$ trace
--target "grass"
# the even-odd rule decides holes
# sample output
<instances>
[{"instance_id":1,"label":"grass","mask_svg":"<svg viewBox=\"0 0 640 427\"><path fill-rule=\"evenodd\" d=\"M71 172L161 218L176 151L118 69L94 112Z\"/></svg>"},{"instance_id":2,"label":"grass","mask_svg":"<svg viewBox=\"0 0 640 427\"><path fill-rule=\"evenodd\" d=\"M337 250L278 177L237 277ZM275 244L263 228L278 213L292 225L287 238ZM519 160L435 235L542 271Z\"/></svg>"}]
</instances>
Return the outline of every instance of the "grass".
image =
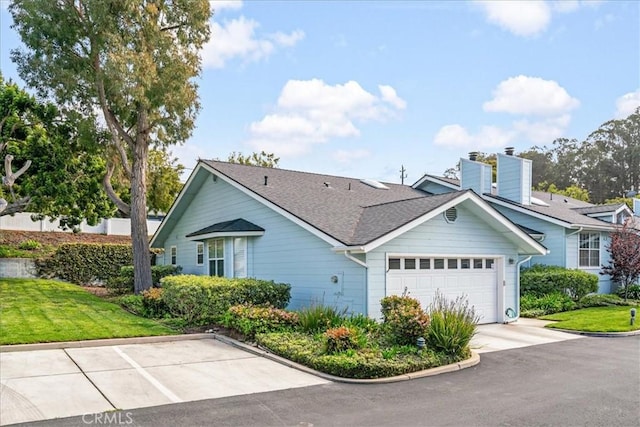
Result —
<instances>
[{"instance_id":1,"label":"grass","mask_svg":"<svg viewBox=\"0 0 640 427\"><path fill-rule=\"evenodd\" d=\"M558 323L549 324L547 327L589 332L626 332L640 330L640 309L636 308L638 312L636 316L636 321L634 325L630 325L630 306L610 306L606 307L592 307L583 309L552 314L540 317L542 320L548 320L557 321Z\"/></svg>"},{"instance_id":2,"label":"grass","mask_svg":"<svg viewBox=\"0 0 640 427\"><path fill-rule=\"evenodd\" d=\"M104 300L75 285L59 281L38 279L0 279L0 345L68 341L147 336L168 335L177 333L153 320L139 317L124 311L120 306Z\"/></svg>"}]
</instances>

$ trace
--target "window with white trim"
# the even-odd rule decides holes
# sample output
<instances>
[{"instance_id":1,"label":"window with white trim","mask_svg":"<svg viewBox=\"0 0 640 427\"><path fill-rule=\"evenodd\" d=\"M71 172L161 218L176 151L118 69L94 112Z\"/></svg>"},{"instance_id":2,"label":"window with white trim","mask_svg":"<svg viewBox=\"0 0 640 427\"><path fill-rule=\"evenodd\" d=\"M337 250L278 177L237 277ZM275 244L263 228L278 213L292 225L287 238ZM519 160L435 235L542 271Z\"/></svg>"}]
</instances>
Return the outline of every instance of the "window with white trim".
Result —
<instances>
[{"instance_id":1,"label":"window with white trim","mask_svg":"<svg viewBox=\"0 0 640 427\"><path fill-rule=\"evenodd\" d=\"M170 249L170 255L171 265L177 265L177 247L175 246L171 246Z\"/></svg>"},{"instance_id":2,"label":"window with white trim","mask_svg":"<svg viewBox=\"0 0 640 427\"><path fill-rule=\"evenodd\" d=\"M247 237L238 237L233 239L233 277L240 278L247 278Z\"/></svg>"},{"instance_id":3,"label":"window with white trim","mask_svg":"<svg viewBox=\"0 0 640 427\"><path fill-rule=\"evenodd\" d=\"M216 239L208 241L209 269L209 276L215 276L224 277L224 239Z\"/></svg>"},{"instance_id":4,"label":"window with white trim","mask_svg":"<svg viewBox=\"0 0 640 427\"><path fill-rule=\"evenodd\" d=\"M412 271L421 270L496 270L496 260L493 258L456 258L458 257L436 258L416 257L410 256L406 257L398 256L388 257L388 270Z\"/></svg>"},{"instance_id":5,"label":"window with white trim","mask_svg":"<svg viewBox=\"0 0 640 427\"><path fill-rule=\"evenodd\" d=\"M579 267L600 267L600 233L580 233L579 238Z\"/></svg>"},{"instance_id":6,"label":"window with white trim","mask_svg":"<svg viewBox=\"0 0 640 427\"><path fill-rule=\"evenodd\" d=\"M197 242L196 245L196 265L204 265L204 243L202 242Z\"/></svg>"}]
</instances>

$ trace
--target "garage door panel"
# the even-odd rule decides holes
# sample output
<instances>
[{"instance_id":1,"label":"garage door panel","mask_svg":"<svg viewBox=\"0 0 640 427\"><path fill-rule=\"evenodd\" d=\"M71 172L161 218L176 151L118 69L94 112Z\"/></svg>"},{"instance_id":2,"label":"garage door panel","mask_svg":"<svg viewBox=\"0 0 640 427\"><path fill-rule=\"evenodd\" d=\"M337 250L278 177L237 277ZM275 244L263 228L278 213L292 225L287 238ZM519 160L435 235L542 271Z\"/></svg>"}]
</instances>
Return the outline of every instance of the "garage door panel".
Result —
<instances>
[{"instance_id":1,"label":"garage door panel","mask_svg":"<svg viewBox=\"0 0 640 427\"><path fill-rule=\"evenodd\" d=\"M497 321L498 292L497 287L497 272L495 268L484 269L404 270L390 270L387 274L387 295L400 295L406 290L410 296L419 300L423 308L427 309L431 304L436 291L439 290L448 300L453 300L463 295L467 297L470 306L474 307L476 314L481 317L480 323L493 323ZM459 260L457 265L462 265Z\"/></svg>"}]
</instances>

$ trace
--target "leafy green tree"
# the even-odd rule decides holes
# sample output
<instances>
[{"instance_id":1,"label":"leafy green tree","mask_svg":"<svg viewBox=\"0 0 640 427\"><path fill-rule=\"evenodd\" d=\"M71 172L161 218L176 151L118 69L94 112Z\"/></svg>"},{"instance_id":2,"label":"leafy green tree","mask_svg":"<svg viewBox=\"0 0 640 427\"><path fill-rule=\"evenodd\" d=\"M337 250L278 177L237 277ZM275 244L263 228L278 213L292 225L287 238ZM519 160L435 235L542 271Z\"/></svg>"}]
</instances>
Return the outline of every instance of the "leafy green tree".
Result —
<instances>
[{"instance_id":1,"label":"leafy green tree","mask_svg":"<svg viewBox=\"0 0 640 427\"><path fill-rule=\"evenodd\" d=\"M581 173L579 179L581 184L590 190L593 200L597 203L601 203L608 199L625 196L632 189L638 190L640 186L640 107L626 119L608 121L603 124L586 139L580 150Z\"/></svg>"},{"instance_id":2,"label":"leafy green tree","mask_svg":"<svg viewBox=\"0 0 640 427\"><path fill-rule=\"evenodd\" d=\"M62 227L75 229L84 220L95 225L101 218L111 216L115 210L100 185L105 171L105 163L94 141L100 139L91 121L74 114L62 116L54 104L40 102L13 83L4 81L0 74L0 156L4 155L3 180L8 191L0 190L0 196L4 201L5 208L0 210L0 216L23 212L35 212L39 218L47 216L60 219ZM14 165L22 165L18 170Z\"/></svg>"},{"instance_id":3,"label":"leafy green tree","mask_svg":"<svg viewBox=\"0 0 640 427\"><path fill-rule=\"evenodd\" d=\"M147 224L147 177L149 150L151 146L163 147L185 141L191 134L199 107L196 79L201 70L200 48L209 40L210 3L205 0L140 1L70 0L66 1L21 0L12 2L9 8L15 28L27 48L12 50L12 57L23 80L45 97L53 96L59 104L89 115L97 108L102 113L110 138L109 143L118 154L120 164L131 183L131 204L124 203L113 190L110 179L115 166L110 163L103 183L108 194L120 211L129 212L131 219L136 293L152 285Z\"/></svg>"},{"instance_id":4,"label":"leafy green tree","mask_svg":"<svg viewBox=\"0 0 640 427\"><path fill-rule=\"evenodd\" d=\"M542 191L561 195L572 198L578 200L589 202L589 195L588 191L574 185L568 187L564 189L559 189L555 184L544 181L540 183L534 189L538 191Z\"/></svg>"},{"instance_id":5,"label":"leafy green tree","mask_svg":"<svg viewBox=\"0 0 640 427\"><path fill-rule=\"evenodd\" d=\"M615 197L617 198L607 199L604 202L604 204L620 204L624 203L631 209L633 209L633 199L635 198L629 197ZM636 195L635 197L636 199L640 199L640 195Z\"/></svg>"},{"instance_id":6,"label":"leafy green tree","mask_svg":"<svg viewBox=\"0 0 640 427\"><path fill-rule=\"evenodd\" d=\"M250 155L244 155L240 152L233 151L229 156L227 161L231 163L236 163L240 164L257 166L273 168L277 168L280 158L276 157L274 153L266 153L264 150L259 153L254 152Z\"/></svg>"},{"instance_id":7,"label":"leafy green tree","mask_svg":"<svg viewBox=\"0 0 640 427\"><path fill-rule=\"evenodd\" d=\"M180 177L185 168L182 164L178 163L178 159L165 150L151 150L149 158L149 168L147 178L149 185L149 191L147 199L150 212L160 212L167 213L177 195L183 187Z\"/></svg>"}]
</instances>

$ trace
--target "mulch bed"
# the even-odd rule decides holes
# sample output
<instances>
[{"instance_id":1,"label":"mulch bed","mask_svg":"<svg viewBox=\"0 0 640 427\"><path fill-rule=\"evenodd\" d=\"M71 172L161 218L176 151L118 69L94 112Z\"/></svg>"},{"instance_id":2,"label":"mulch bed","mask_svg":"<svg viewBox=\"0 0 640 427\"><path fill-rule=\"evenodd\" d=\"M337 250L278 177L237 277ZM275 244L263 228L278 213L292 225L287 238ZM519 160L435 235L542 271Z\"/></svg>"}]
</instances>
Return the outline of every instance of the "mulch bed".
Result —
<instances>
[{"instance_id":1,"label":"mulch bed","mask_svg":"<svg viewBox=\"0 0 640 427\"><path fill-rule=\"evenodd\" d=\"M44 245L56 247L64 243L96 243L103 244L107 243L116 244L131 244L131 236L94 234L90 233L55 232L51 231L43 232L28 231L6 230L0 230L0 244L12 245L16 245L28 240L34 240Z\"/></svg>"}]
</instances>

